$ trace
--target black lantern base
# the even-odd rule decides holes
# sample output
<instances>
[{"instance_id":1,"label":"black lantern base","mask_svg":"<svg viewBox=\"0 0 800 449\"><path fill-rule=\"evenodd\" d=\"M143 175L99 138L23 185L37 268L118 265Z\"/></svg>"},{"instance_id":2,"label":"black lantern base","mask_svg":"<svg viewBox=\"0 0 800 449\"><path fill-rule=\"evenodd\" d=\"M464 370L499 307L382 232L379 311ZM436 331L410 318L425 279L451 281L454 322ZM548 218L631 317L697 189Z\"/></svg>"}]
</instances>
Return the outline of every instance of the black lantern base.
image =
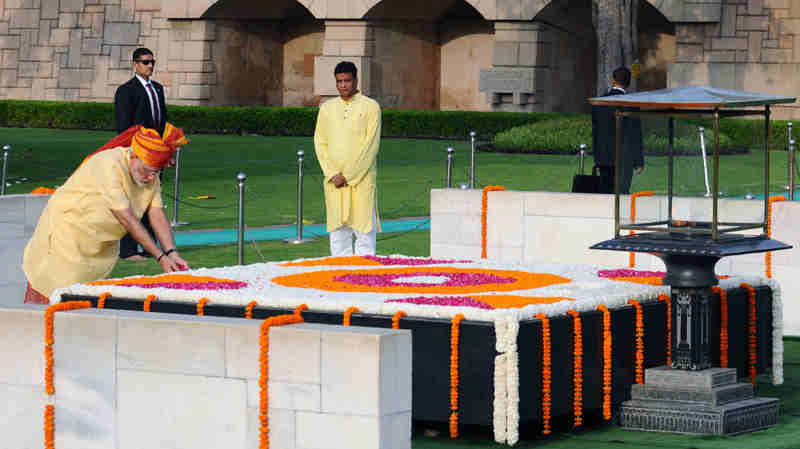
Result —
<instances>
[{"instance_id":1,"label":"black lantern base","mask_svg":"<svg viewBox=\"0 0 800 449\"><path fill-rule=\"evenodd\" d=\"M673 330L671 340L672 357L671 366L646 370L644 385L633 385L632 399L621 404L620 425L626 429L697 434L726 435L749 432L774 425L778 422L779 400L755 397L751 385L736 383L736 369L712 368L711 349L711 307L712 287L719 283L713 268L722 257L790 248L790 246L763 236L748 236L728 234L715 241L710 235L692 235L664 232L655 232L617 238L596 244L590 248L597 249L650 253L662 259L667 267L662 283L671 287L672 310L671 315Z\"/></svg>"}]
</instances>

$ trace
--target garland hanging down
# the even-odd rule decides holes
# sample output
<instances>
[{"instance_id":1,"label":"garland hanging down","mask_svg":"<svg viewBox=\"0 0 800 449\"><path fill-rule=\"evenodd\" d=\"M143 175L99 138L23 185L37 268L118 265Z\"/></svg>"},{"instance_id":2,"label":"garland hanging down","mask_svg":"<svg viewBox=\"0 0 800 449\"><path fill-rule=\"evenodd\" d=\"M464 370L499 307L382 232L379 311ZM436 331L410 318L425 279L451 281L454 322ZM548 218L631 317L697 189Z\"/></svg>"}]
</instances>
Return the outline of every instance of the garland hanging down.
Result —
<instances>
[{"instance_id":1,"label":"garland hanging down","mask_svg":"<svg viewBox=\"0 0 800 449\"><path fill-rule=\"evenodd\" d=\"M551 393L552 373L551 369L552 365L551 352L551 336L549 320L544 314L539 313L535 317L541 320L542 330L542 410L543 434L547 435L551 433L551 410L552 398Z\"/></svg>"},{"instance_id":2,"label":"garland hanging down","mask_svg":"<svg viewBox=\"0 0 800 449\"><path fill-rule=\"evenodd\" d=\"M642 307L638 300L630 299L629 304L634 306L635 310L635 338L636 342L635 359L635 382L638 384L645 384L644 377L644 323Z\"/></svg>"},{"instance_id":3,"label":"garland hanging down","mask_svg":"<svg viewBox=\"0 0 800 449\"><path fill-rule=\"evenodd\" d=\"M773 203L783 201L787 201L787 198L783 196L775 196L769 198L767 208L768 206L767 221L767 232L766 234L767 238L771 238L772 222L772 217ZM765 274L767 278L772 278L772 252L768 250L765 254Z\"/></svg>"},{"instance_id":4,"label":"garland hanging down","mask_svg":"<svg viewBox=\"0 0 800 449\"><path fill-rule=\"evenodd\" d=\"M596 308L603 313L603 399L602 404L603 416L605 420L611 420L612 416L611 412L612 390L612 347L611 320L611 315L609 310L605 305L601 304Z\"/></svg>"},{"instance_id":5,"label":"garland hanging down","mask_svg":"<svg viewBox=\"0 0 800 449\"><path fill-rule=\"evenodd\" d=\"M582 331L582 324L580 314L572 308L568 313L573 319L573 383L574 387L573 396L573 427L578 427L582 425L583 421L583 403L582 399L583 391L583 373L582 364L583 354Z\"/></svg>"},{"instance_id":6,"label":"garland hanging down","mask_svg":"<svg viewBox=\"0 0 800 449\"><path fill-rule=\"evenodd\" d=\"M460 324L464 319L463 315L459 314L452 320L451 331L450 377L450 408L451 412L449 422L449 430L451 438L457 438L459 434L458 424L459 420L459 352Z\"/></svg>"},{"instance_id":7,"label":"garland hanging down","mask_svg":"<svg viewBox=\"0 0 800 449\"><path fill-rule=\"evenodd\" d=\"M630 202L630 216L631 224L635 224L636 216L636 202L637 198L647 196L652 196L654 193L651 191L644 191L640 192L636 192L631 195ZM629 268L635 268L635 253L630 251L629 256ZM629 230L629 235L634 235L634 230Z\"/></svg>"},{"instance_id":8,"label":"garland hanging down","mask_svg":"<svg viewBox=\"0 0 800 449\"><path fill-rule=\"evenodd\" d=\"M492 191L504 191L507 189L503 186L497 185L485 186L482 191L481 210L481 259L487 259L487 222L488 200L488 193Z\"/></svg>"},{"instance_id":9,"label":"garland hanging down","mask_svg":"<svg viewBox=\"0 0 800 449\"><path fill-rule=\"evenodd\" d=\"M720 367L724 368L728 368L729 361L728 356L728 351L729 347L728 340L728 309L727 292L719 286L713 286L711 291L719 295L720 299Z\"/></svg>"},{"instance_id":10,"label":"garland hanging down","mask_svg":"<svg viewBox=\"0 0 800 449\"><path fill-rule=\"evenodd\" d=\"M757 343L756 298L755 291L753 287L747 283L743 283L739 286L746 290L748 295L748 363L749 361L748 367L749 377L751 384L755 385L755 380L757 373Z\"/></svg>"}]
</instances>

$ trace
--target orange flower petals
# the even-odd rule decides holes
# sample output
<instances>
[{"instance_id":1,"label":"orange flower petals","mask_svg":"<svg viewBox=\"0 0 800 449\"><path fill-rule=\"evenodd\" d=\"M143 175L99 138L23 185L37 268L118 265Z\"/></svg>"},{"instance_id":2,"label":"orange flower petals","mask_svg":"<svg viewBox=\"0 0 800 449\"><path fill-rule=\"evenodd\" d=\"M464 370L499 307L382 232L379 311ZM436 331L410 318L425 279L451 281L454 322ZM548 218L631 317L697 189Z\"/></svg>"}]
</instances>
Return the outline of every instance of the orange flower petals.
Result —
<instances>
[{"instance_id":1,"label":"orange flower petals","mask_svg":"<svg viewBox=\"0 0 800 449\"><path fill-rule=\"evenodd\" d=\"M97 309L101 309L105 308L105 303L107 298L111 297L111 293L105 292L100 295L97 301Z\"/></svg>"},{"instance_id":2,"label":"orange flower petals","mask_svg":"<svg viewBox=\"0 0 800 449\"><path fill-rule=\"evenodd\" d=\"M45 449L54 449L55 445L54 444L54 405L46 405L44 415L44 431Z\"/></svg>"},{"instance_id":3,"label":"orange flower petals","mask_svg":"<svg viewBox=\"0 0 800 449\"><path fill-rule=\"evenodd\" d=\"M547 273L532 273L520 271L485 269L440 267L405 267L401 268L372 269L368 270L328 270L279 276L270 280L275 283L287 287L310 288L328 291L347 292L380 292L384 293L445 294L464 294L503 291L525 290L572 282L570 279ZM373 285L362 285L334 280L340 276L377 275L388 275L417 274L423 275L427 273L478 274L488 275L514 279L514 282L498 283L489 283L477 285L456 285L452 286L430 285L416 285L412 286L396 285L377 286Z\"/></svg>"},{"instance_id":4,"label":"orange flower petals","mask_svg":"<svg viewBox=\"0 0 800 449\"><path fill-rule=\"evenodd\" d=\"M635 283L647 285L652 285L659 286L663 285L662 278L661 276L623 276L621 277L613 277L608 279L618 281L622 281Z\"/></svg>"},{"instance_id":5,"label":"orange flower petals","mask_svg":"<svg viewBox=\"0 0 800 449\"><path fill-rule=\"evenodd\" d=\"M488 192L495 191L504 191L507 189L503 186L493 185L484 187L482 191L481 210L481 259L487 259L487 221L488 199Z\"/></svg>"},{"instance_id":6,"label":"orange flower petals","mask_svg":"<svg viewBox=\"0 0 800 449\"><path fill-rule=\"evenodd\" d=\"M450 376L450 408L451 412L449 425L450 435L451 438L457 438L459 434L458 429L459 393L459 351L460 329L460 324L465 318L463 314L458 314L452 319L451 330Z\"/></svg>"},{"instance_id":7,"label":"orange flower petals","mask_svg":"<svg viewBox=\"0 0 800 449\"><path fill-rule=\"evenodd\" d=\"M143 304L143 311L146 312L150 312L151 310L151 303L154 301L158 300L157 296L151 294L147 296Z\"/></svg>"},{"instance_id":8,"label":"orange flower petals","mask_svg":"<svg viewBox=\"0 0 800 449\"><path fill-rule=\"evenodd\" d=\"M727 292L719 286L712 287L712 291L720 296L720 367L727 368L729 363L728 354L729 345L728 338L728 309Z\"/></svg>"},{"instance_id":9,"label":"orange flower petals","mask_svg":"<svg viewBox=\"0 0 800 449\"><path fill-rule=\"evenodd\" d=\"M654 193L651 191L644 191L640 192L636 192L631 195L630 202L630 219L632 224L634 224L636 219L636 202L637 198L645 196L652 196ZM629 267L634 269L635 265L635 253L630 251L629 256ZM629 235L634 235L634 231L629 229Z\"/></svg>"},{"instance_id":10,"label":"orange flower petals","mask_svg":"<svg viewBox=\"0 0 800 449\"><path fill-rule=\"evenodd\" d=\"M348 257L327 257L322 259L301 261L299 262L289 262L279 265L285 267L303 267L326 266L382 266L380 262L359 256L350 256Z\"/></svg>"},{"instance_id":11,"label":"orange flower petals","mask_svg":"<svg viewBox=\"0 0 800 449\"><path fill-rule=\"evenodd\" d=\"M611 317L610 311L605 305L601 304L596 308L603 313L603 401L602 405L603 411L603 416L606 421L612 419L611 410L612 376L612 350Z\"/></svg>"},{"instance_id":12,"label":"orange flower petals","mask_svg":"<svg viewBox=\"0 0 800 449\"><path fill-rule=\"evenodd\" d=\"M551 346L551 334L548 317L542 313L539 313L534 316L542 322L542 415L543 429L542 433L546 435L551 433L551 393L552 371Z\"/></svg>"},{"instance_id":13,"label":"orange flower petals","mask_svg":"<svg viewBox=\"0 0 800 449\"><path fill-rule=\"evenodd\" d=\"M54 374L53 370L54 362L54 355L53 351L54 339L54 316L56 312L82 309L87 308L91 308L91 302L87 301L72 301L68 302L64 302L52 305L47 308L44 315L45 325L45 389L48 395L53 395L55 392L53 380Z\"/></svg>"},{"instance_id":14,"label":"orange flower petals","mask_svg":"<svg viewBox=\"0 0 800 449\"><path fill-rule=\"evenodd\" d=\"M268 387L269 371L269 329L273 326L279 326L300 323L304 321L300 314L288 314L271 317L263 321L260 327L259 347L260 351L259 360L259 367L260 371L258 384L260 388L259 419L259 449L269 449Z\"/></svg>"},{"instance_id":15,"label":"orange flower petals","mask_svg":"<svg viewBox=\"0 0 800 449\"><path fill-rule=\"evenodd\" d=\"M197 315L200 316L204 316L204 308L207 303L210 302L210 299L204 297L199 300L196 307L197 309Z\"/></svg>"},{"instance_id":16,"label":"orange flower petals","mask_svg":"<svg viewBox=\"0 0 800 449\"><path fill-rule=\"evenodd\" d=\"M635 319L635 334L636 342L635 365L635 382L638 384L644 384L644 323L642 307L639 301L631 299L627 303L634 306L636 312Z\"/></svg>"},{"instance_id":17,"label":"orange flower petals","mask_svg":"<svg viewBox=\"0 0 800 449\"><path fill-rule=\"evenodd\" d=\"M402 318L407 316L407 315L404 311L400 310L395 313L392 319L392 328L395 329L399 329L399 323Z\"/></svg>"},{"instance_id":18,"label":"orange flower petals","mask_svg":"<svg viewBox=\"0 0 800 449\"><path fill-rule=\"evenodd\" d=\"M748 366L749 376L751 384L755 385L755 379L757 375L757 327L756 304L756 297L754 288L750 285L746 283L741 283L740 287L748 291L748 345L749 349L748 354Z\"/></svg>"},{"instance_id":19,"label":"orange flower petals","mask_svg":"<svg viewBox=\"0 0 800 449\"><path fill-rule=\"evenodd\" d=\"M769 198L768 202L767 225L767 237L770 238L771 236L772 212L772 206L774 202L787 201L787 198L783 196L775 196ZM765 254L765 274L767 278L772 278L772 252L768 250Z\"/></svg>"},{"instance_id":20,"label":"orange flower petals","mask_svg":"<svg viewBox=\"0 0 800 449\"><path fill-rule=\"evenodd\" d=\"M252 319L253 317L253 309L258 305L258 301L250 301L245 308L245 318L248 319Z\"/></svg>"},{"instance_id":21,"label":"orange flower petals","mask_svg":"<svg viewBox=\"0 0 800 449\"><path fill-rule=\"evenodd\" d=\"M358 307L352 306L345 310L343 321L343 326L350 326L351 324L351 317L353 313L360 313L360 311Z\"/></svg>"},{"instance_id":22,"label":"orange flower petals","mask_svg":"<svg viewBox=\"0 0 800 449\"><path fill-rule=\"evenodd\" d=\"M144 276L133 278L118 279L104 280L88 282L87 285L132 285L149 284L172 283L236 283L240 281L204 276L171 273L158 276Z\"/></svg>"},{"instance_id":23,"label":"orange flower petals","mask_svg":"<svg viewBox=\"0 0 800 449\"><path fill-rule=\"evenodd\" d=\"M582 357L583 353L582 332L582 325L581 318L578 312L574 310L567 311L569 315L573 317L573 382L574 386L573 399L573 427L578 427L582 425L583 421L583 406L582 402L583 384Z\"/></svg>"},{"instance_id":24,"label":"orange flower petals","mask_svg":"<svg viewBox=\"0 0 800 449\"><path fill-rule=\"evenodd\" d=\"M540 304L551 304L563 301L574 301L576 298L564 297L542 297L526 296L504 295L480 295L471 297L474 299L489 305L494 309L515 308L521 308L529 305Z\"/></svg>"},{"instance_id":25,"label":"orange flower petals","mask_svg":"<svg viewBox=\"0 0 800 449\"><path fill-rule=\"evenodd\" d=\"M304 310L308 310L308 306L305 304L301 304L295 308L293 313L296 315L300 315Z\"/></svg>"},{"instance_id":26,"label":"orange flower petals","mask_svg":"<svg viewBox=\"0 0 800 449\"><path fill-rule=\"evenodd\" d=\"M663 295L659 295L658 300L665 302L667 306L666 317L666 328L667 332L666 341L666 365L669 366L671 365L671 334L672 328L671 305L671 299L669 296L661 294Z\"/></svg>"}]
</instances>

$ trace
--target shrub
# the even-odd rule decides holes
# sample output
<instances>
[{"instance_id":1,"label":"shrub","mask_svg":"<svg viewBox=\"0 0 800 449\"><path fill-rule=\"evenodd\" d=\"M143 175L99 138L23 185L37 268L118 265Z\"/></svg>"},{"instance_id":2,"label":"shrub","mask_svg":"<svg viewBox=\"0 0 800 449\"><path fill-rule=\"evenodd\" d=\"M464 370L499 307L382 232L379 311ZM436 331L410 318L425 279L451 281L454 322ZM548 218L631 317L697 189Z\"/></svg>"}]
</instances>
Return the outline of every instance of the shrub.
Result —
<instances>
[{"instance_id":1,"label":"shrub","mask_svg":"<svg viewBox=\"0 0 800 449\"><path fill-rule=\"evenodd\" d=\"M189 133L204 134L239 134L246 133L273 136L313 136L318 108L274 107L243 107L221 106L216 107L171 105L169 109L169 120ZM468 139L470 131L475 131L483 139L490 139L497 133L512 127L557 117L557 114L542 114L463 111L400 110L383 109L382 122L382 135L386 137L404 137ZM0 126L98 130L111 130L115 129L113 104L107 103L0 100Z\"/></svg>"}]
</instances>

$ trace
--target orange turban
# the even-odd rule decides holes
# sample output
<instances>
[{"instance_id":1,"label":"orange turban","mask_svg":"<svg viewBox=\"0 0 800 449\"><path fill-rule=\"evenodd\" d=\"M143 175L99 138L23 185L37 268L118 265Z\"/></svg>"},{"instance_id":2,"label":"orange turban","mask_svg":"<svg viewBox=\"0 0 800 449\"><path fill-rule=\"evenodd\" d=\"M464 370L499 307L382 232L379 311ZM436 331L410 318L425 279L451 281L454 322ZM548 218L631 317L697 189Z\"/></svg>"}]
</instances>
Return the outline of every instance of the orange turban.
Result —
<instances>
[{"instance_id":1,"label":"orange turban","mask_svg":"<svg viewBox=\"0 0 800 449\"><path fill-rule=\"evenodd\" d=\"M175 149L189 142L183 133L182 129L176 127L170 123L166 123L164 135L162 139L155 130L142 127L141 125L134 125L102 146L97 150L85 158L81 164L94 155L103 151L119 147L131 147L138 158L148 165L159 168L163 167L170 159Z\"/></svg>"},{"instance_id":2,"label":"orange turban","mask_svg":"<svg viewBox=\"0 0 800 449\"><path fill-rule=\"evenodd\" d=\"M170 123L167 123L162 138L156 130L142 127L133 136L131 146L134 153L139 159L147 165L156 168L160 168L164 166L168 163L177 147L182 146L188 143L188 139L184 135L182 129L174 126Z\"/></svg>"}]
</instances>

